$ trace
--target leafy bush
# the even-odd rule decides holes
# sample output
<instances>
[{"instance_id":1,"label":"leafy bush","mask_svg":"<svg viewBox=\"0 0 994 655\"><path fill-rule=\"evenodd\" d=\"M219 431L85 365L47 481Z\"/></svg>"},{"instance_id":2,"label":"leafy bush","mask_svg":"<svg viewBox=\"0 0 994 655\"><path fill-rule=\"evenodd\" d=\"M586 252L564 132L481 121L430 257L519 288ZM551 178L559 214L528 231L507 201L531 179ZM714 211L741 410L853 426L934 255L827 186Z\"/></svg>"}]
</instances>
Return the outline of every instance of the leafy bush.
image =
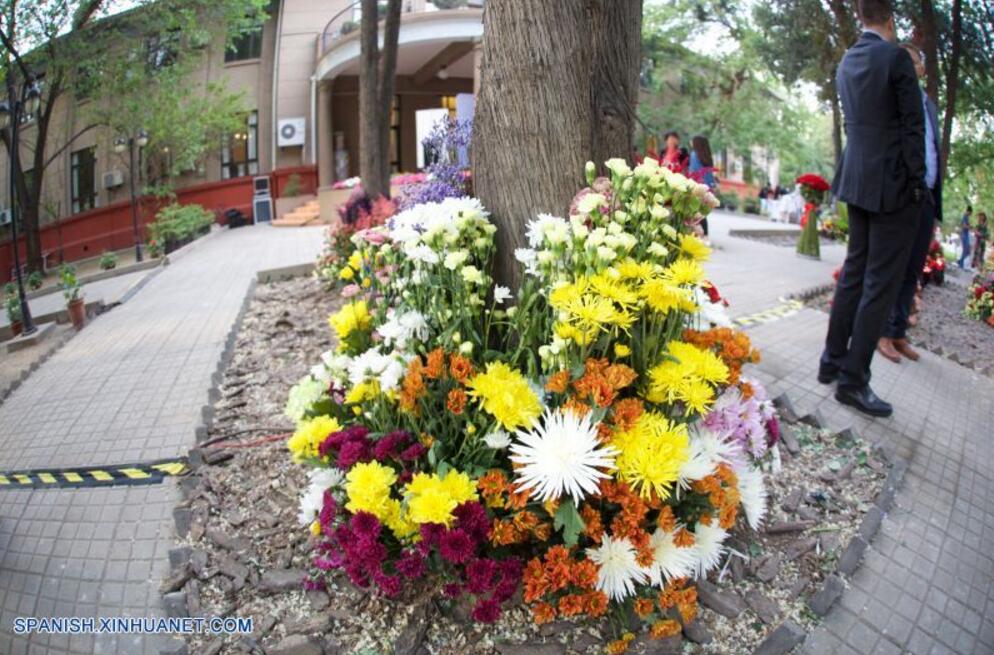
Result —
<instances>
[{"instance_id":1,"label":"leafy bush","mask_svg":"<svg viewBox=\"0 0 994 655\"><path fill-rule=\"evenodd\" d=\"M758 198L749 197L744 200L743 206L743 210L745 213L756 214L760 214L760 204Z\"/></svg>"},{"instance_id":2,"label":"leafy bush","mask_svg":"<svg viewBox=\"0 0 994 655\"><path fill-rule=\"evenodd\" d=\"M22 315L19 297L17 293L16 286L12 283L7 283L4 287L4 296L3 301L9 324L11 324L22 320Z\"/></svg>"},{"instance_id":3,"label":"leafy bush","mask_svg":"<svg viewBox=\"0 0 994 655\"><path fill-rule=\"evenodd\" d=\"M453 9L460 8L466 6L468 0L432 0L433 4L440 10Z\"/></svg>"},{"instance_id":4,"label":"leafy bush","mask_svg":"<svg viewBox=\"0 0 994 655\"><path fill-rule=\"evenodd\" d=\"M99 262L99 266L101 270L110 270L116 267L118 260L117 254L113 252L107 251L101 255Z\"/></svg>"},{"instance_id":5,"label":"leafy bush","mask_svg":"<svg viewBox=\"0 0 994 655\"><path fill-rule=\"evenodd\" d=\"M293 172L288 178L282 194L283 197L296 197L302 194L302 183L299 174Z\"/></svg>"},{"instance_id":6,"label":"leafy bush","mask_svg":"<svg viewBox=\"0 0 994 655\"><path fill-rule=\"evenodd\" d=\"M718 196L720 200L722 208L732 211L738 210L739 202L739 197L736 193L728 192L726 193L719 193Z\"/></svg>"},{"instance_id":7,"label":"leafy bush","mask_svg":"<svg viewBox=\"0 0 994 655\"><path fill-rule=\"evenodd\" d=\"M181 205L177 203L173 203L160 210L155 221L148 226L149 239L166 244L166 251L170 250L170 245L177 246L207 232L214 221L214 217L212 213L201 206L195 204Z\"/></svg>"},{"instance_id":8,"label":"leafy bush","mask_svg":"<svg viewBox=\"0 0 994 655\"><path fill-rule=\"evenodd\" d=\"M44 280L43 274L39 271L34 271L29 274L27 280L27 284L31 290L35 290L39 289L43 286Z\"/></svg>"}]
</instances>

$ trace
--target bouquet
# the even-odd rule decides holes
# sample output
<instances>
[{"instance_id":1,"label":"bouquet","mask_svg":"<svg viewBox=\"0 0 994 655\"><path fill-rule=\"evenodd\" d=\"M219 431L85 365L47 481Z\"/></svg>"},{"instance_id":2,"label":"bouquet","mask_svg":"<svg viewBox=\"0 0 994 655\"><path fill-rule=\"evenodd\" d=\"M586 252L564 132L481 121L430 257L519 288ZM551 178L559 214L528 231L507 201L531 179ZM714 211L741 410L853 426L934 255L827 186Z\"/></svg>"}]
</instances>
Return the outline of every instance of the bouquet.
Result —
<instances>
[{"instance_id":1,"label":"bouquet","mask_svg":"<svg viewBox=\"0 0 994 655\"><path fill-rule=\"evenodd\" d=\"M824 199L825 192L829 190L830 186L826 180L817 174L810 173L799 176L795 182L800 185L800 192L806 203L801 220L802 232L797 245L797 252L804 256L816 259L820 258L820 248L817 217L818 210Z\"/></svg>"},{"instance_id":2,"label":"bouquet","mask_svg":"<svg viewBox=\"0 0 994 655\"><path fill-rule=\"evenodd\" d=\"M608 649L621 653L633 638L627 627L638 616L654 638L676 634L697 615L696 590L692 583L721 565L729 531L740 522L758 529L767 508L763 469L776 465L779 429L773 407L760 384L742 375L743 365L759 360L746 335L732 329L721 311L724 302L703 271L710 249L693 234L697 222L719 203L708 189L647 159L633 169L620 158L606 161L609 177L596 177L593 164L587 166L588 187L578 192L565 217L541 214L528 223L526 245L513 253L524 274L516 294L491 279L495 228L479 200L457 197L417 205L354 237L359 267L377 270L343 308L328 319L339 342L291 392L285 411L298 425L287 446L296 461L311 467L311 484L301 500L300 521L315 541L315 585L324 584L323 571L342 570L354 584L394 598L411 585L439 588L443 597L469 601L475 621L493 623L518 592L539 624L561 617L615 617L625 627Z\"/></svg>"},{"instance_id":3,"label":"bouquet","mask_svg":"<svg viewBox=\"0 0 994 655\"><path fill-rule=\"evenodd\" d=\"M994 273L987 273L976 276L969 290L968 300L964 312L967 317L984 322L994 328Z\"/></svg>"}]
</instances>

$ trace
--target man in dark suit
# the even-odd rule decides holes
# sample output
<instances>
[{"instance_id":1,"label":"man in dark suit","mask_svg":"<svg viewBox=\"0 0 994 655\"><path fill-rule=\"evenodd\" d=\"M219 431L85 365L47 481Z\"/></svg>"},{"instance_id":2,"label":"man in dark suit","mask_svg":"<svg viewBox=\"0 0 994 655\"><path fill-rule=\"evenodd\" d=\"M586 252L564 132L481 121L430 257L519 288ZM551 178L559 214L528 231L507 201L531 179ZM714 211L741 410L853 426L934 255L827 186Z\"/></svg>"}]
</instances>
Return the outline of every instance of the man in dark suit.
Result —
<instances>
[{"instance_id":1,"label":"man in dark suit","mask_svg":"<svg viewBox=\"0 0 994 655\"><path fill-rule=\"evenodd\" d=\"M870 365L875 348L890 315L920 221L925 194L924 116L918 82L910 55L894 43L896 30L891 0L858 0L864 31L859 40L847 51L837 70L836 85L845 118L847 144L833 181L833 193L849 206L850 230L847 256L837 285L818 375L820 383L838 382L835 399L872 416L890 416L892 406L875 395L869 386Z\"/></svg>"},{"instance_id":2,"label":"man in dark suit","mask_svg":"<svg viewBox=\"0 0 994 655\"><path fill-rule=\"evenodd\" d=\"M920 355L908 342L906 333L914 299L927 255L934 236L935 221L942 219L942 181L939 155L941 148L937 108L932 99L922 90L921 94L925 115L925 160L926 168L925 183L930 192L926 194L922 219L913 244L912 250L891 316L877 347L882 355L894 362L901 362L901 355L912 361L918 361ZM901 43L901 47L907 50L913 61L918 79L923 80L925 76L924 54L911 43Z\"/></svg>"}]
</instances>

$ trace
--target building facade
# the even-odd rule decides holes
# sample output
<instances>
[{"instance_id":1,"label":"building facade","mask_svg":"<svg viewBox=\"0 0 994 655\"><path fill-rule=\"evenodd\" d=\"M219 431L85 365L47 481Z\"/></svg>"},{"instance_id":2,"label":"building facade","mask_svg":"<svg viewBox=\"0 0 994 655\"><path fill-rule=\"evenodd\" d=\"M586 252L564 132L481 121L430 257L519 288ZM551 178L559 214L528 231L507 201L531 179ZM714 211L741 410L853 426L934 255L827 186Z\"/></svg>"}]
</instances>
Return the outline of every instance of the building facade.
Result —
<instances>
[{"instance_id":1,"label":"building facade","mask_svg":"<svg viewBox=\"0 0 994 655\"><path fill-rule=\"evenodd\" d=\"M195 202L219 214L233 207L251 215L254 176L270 176L273 197L280 198L292 176L301 194L316 196L337 180L359 174L358 78L360 2L348 0L275 0L261 28L240 38L233 48L225 48L224 34L217 33L190 76L191 94L214 82L243 94L245 109L244 128L220 142L192 169L172 179L180 203ZM86 104L67 92L56 103L46 149L52 153L42 186L42 249L48 266L100 255L104 251L128 247L132 242L128 156L114 151L115 134L102 127L81 132L86 120ZM471 108L479 61L479 43L482 36L482 0L404 0L399 38L396 92L391 119L390 163L396 172L418 170L419 112L429 109L445 110L455 116L456 106ZM0 235L0 281L11 278L12 252L8 231ZM0 163L0 207L7 208L7 156ZM22 130L22 155L28 152L35 140L30 122ZM154 202L142 202L142 224L154 219Z\"/></svg>"}]
</instances>

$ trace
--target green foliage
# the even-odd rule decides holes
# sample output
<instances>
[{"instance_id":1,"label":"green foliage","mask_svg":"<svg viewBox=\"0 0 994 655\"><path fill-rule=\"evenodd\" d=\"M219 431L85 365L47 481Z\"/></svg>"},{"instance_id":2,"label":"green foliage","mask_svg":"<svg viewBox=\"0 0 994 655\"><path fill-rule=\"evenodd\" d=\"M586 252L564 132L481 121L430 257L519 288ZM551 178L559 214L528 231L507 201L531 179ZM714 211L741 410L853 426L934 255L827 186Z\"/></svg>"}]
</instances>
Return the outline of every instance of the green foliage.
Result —
<instances>
[{"instance_id":1,"label":"green foliage","mask_svg":"<svg viewBox=\"0 0 994 655\"><path fill-rule=\"evenodd\" d=\"M4 293L3 302L7 317L10 324L23 320L20 302L16 287L13 283L7 283L4 287Z\"/></svg>"},{"instance_id":2,"label":"green foliage","mask_svg":"<svg viewBox=\"0 0 994 655\"><path fill-rule=\"evenodd\" d=\"M27 280L27 285L31 290L35 290L39 289L43 286L44 282L44 278L43 274L39 271L33 271L28 275Z\"/></svg>"},{"instance_id":3,"label":"green foliage","mask_svg":"<svg viewBox=\"0 0 994 655\"><path fill-rule=\"evenodd\" d=\"M300 195L302 190L302 184L300 175L296 173L292 173L288 178L282 194L283 197L296 197Z\"/></svg>"},{"instance_id":4,"label":"green foliage","mask_svg":"<svg viewBox=\"0 0 994 655\"><path fill-rule=\"evenodd\" d=\"M743 208L743 212L750 214L760 214L760 204L758 198L752 197L751 196L744 199Z\"/></svg>"},{"instance_id":5,"label":"green foliage","mask_svg":"<svg viewBox=\"0 0 994 655\"><path fill-rule=\"evenodd\" d=\"M562 531L564 541L567 546L574 546L577 542L579 536L585 526L583 521L572 499L565 499L559 506L555 514L553 525L555 529Z\"/></svg>"},{"instance_id":6,"label":"green foliage","mask_svg":"<svg viewBox=\"0 0 994 655\"><path fill-rule=\"evenodd\" d=\"M82 298L82 288L73 266L68 264L63 264L59 270L59 285L68 304Z\"/></svg>"},{"instance_id":7,"label":"green foliage","mask_svg":"<svg viewBox=\"0 0 994 655\"><path fill-rule=\"evenodd\" d=\"M101 270L110 270L115 268L118 261L118 257L116 253L110 251L106 251L101 256L99 262L99 266Z\"/></svg>"},{"instance_id":8,"label":"green foliage","mask_svg":"<svg viewBox=\"0 0 994 655\"><path fill-rule=\"evenodd\" d=\"M194 204L181 205L177 203L173 203L160 210L155 221L148 226L149 237L160 243L175 242L181 242L191 239L208 231L214 220L213 214L201 206Z\"/></svg>"}]
</instances>

